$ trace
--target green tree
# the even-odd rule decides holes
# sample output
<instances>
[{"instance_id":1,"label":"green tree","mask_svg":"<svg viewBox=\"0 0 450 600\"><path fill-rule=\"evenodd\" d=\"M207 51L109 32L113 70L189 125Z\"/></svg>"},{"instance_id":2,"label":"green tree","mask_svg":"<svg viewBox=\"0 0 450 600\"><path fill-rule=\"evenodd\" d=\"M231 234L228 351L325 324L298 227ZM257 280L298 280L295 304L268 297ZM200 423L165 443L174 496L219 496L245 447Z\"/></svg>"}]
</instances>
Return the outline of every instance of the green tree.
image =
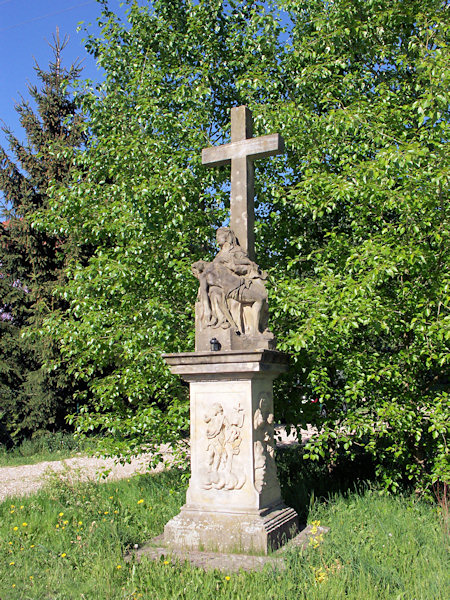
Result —
<instances>
[{"instance_id":1,"label":"green tree","mask_svg":"<svg viewBox=\"0 0 450 600\"><path fill-rule=\"evenodd\" d=\"M291 101L278 104L277 115L290 131L286 136L295 150L298 180L280 199L290 218L280 209L276 224L283 229L290 251L284 276L277 277L276 314L283 330L283 349L294 351L299 368L299 382L312 398L319 398L327 410L319 435L308 445L306 456L331 460L342 450L353 455L362 446L374 456L378 475L388 488L395 488L403 478L417 482L432 478L449 479L448 429L449 425L448 380L449 344L449 215L447 195L449 167L445 144L448 139L449 106L448 2L358 2L343 0L331 3L291 3L293 47L286 64L292 83Z\"/></svg>"},{"instance_id":2,"label":"green tree","mask_svg":"<svg viewBox=\"0 0 450 600\"><path fill-rule=\"evenodd\" d=\"M4 213L8 217L0 229L1 265L0 372L1 418L12 436L17 439L41 429L63 427L65 414L74 408L73 382L62 369L49 373L45 366L57 353L56 344L45 336L37 337L30 335L39 328L45 315L63 308L64 303L53 299L54 285L63 279L63 269L69 258L81 254L76 246L71 245L69 237L58 234L50 235L33 228L33 219L37 210L48 207L48 186L50 181L68 182L71 165L71 151L83 143L83 121L67 88L79 78L80 70L77 64L65 69L61 64L61 54L68 40L61 41L57 32L52 47L54 58L46 72L36 65L35 70L42 87L28 86L29 93L36 106L36 112L25 99L16 106L27 141L22 144L9 129L4 128L12 157L0 147L0 189L4 194L6 203Z\"/></svg>"},{"instance_id":3,"label":"green tree","mask_svg":"<svg viewBox=\"0 0 450 600\"><path fill-rule=\"evenodd\" d=\"M292 372L277 387L278 418L297 424L314 423L320 430L308 446L307 458L335 461L342 452L352 455L362 446L373 455L383 484L393 489L403 477L416 482L448 477L448 402L446 372L448 361L448 208L445 195L449 161L444 151L448 128L448 36L446 3L437 0L283 1L283 15L270 3L159 0L150 8L129 1L127 23L121 23L104 2L101 20L102 36L87 38L87 47L106 73L105 82L85 98L93 135L88 149L77 156L78 168L70 187L55 186L51 210L44 219L45 226L98 247L87 265L75 264L68 273L69 283L62 290L71 310L47 320L46 329L61 342L63 352L76 376L85 379L95 399L76 417L79 431L102 427L113 434L113 446L122 450L173 439L186 429L187 395L180 383L168 374L161 353L193 349L193 310L196 288L189 264L214 255L213 229L226 219L228 171L205 170L200 164L200 148L229 139L229 107L246 103L255 112L255 135L280 131L286 139L287 156L257 163L257 254L260 265L270 271L272 322L282 348L293 356ZM317 399L326 407L326 418L301 399Z\"/></svg>"}]
</instances>

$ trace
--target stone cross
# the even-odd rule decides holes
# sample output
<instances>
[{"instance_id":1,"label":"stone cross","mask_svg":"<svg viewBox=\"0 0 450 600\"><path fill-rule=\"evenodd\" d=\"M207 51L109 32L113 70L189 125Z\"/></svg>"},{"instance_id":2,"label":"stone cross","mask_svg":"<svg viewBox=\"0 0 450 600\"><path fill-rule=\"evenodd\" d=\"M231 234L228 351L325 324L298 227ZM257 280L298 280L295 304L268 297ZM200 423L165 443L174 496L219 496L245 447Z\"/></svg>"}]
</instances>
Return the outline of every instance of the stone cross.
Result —
<instances>
[{"instance_id":1,"label":"stone cross","mask_svg":"<svg viewBox=\"0 0 450 600\"><path fill-rule=\"evenodd\" d=\"M251 260L254 260L254 175L253 160L276 155L284 152L284 142L280 134L267 135L256 138L252 138L252 112L245 106L231 108L231 143L215 147L210 147L202 150L202 164L212 166L219 166L231 163L230 227L234 231L240 245L248 254Z\"/></svg>"},{"instance_id":2,"label":"stone cross","mask_svg":"<svg viewBox=\"0 0 450 600\"><path fill-rule=\"evenodd\" d=\"M231 163L231 207L230 227L220 227L216 235L219 252L211 262L197 261L191 267L200 284L195 310L196 326L196 352L165 354L164 358L174 374L178 375L190 385L190 433L191 475L185 504L177 515L165 525L163 542L174 551L201 550L231 553L269 553L298 532L298 514L283 503L275 465L273 393L273 380L288 369L288 356L275 350L275 338L268 328L268 298L265 286L266 275L254 261L254 216L253 163L255 159L276 155L283 150L283 140L278 134L252 138L252 113L244 106L231 109L231 143L202 150L202 163L215 166Z\"/></svg>"}]
</instances>

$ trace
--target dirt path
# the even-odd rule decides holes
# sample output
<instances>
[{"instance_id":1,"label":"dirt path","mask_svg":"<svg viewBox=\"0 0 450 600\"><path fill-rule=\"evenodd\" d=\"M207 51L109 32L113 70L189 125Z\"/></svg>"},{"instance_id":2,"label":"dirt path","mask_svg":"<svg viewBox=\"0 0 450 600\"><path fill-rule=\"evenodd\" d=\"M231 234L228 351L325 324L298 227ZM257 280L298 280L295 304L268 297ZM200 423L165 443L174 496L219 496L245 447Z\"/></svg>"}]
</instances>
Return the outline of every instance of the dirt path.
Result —
<instances>
[{"instance_id":1,"label":"dirt path","mask_svg":"<svg viewBox=\"0 0 450 600\"><path fill-rule=\"evenodd\" d=\"M99 480L103 471L110 469L109 476L101 481L108 481L126 478L139 473L147 472L150 455L144 454L125 465L116 464L113 459L104 459L93 457L79 456L59 461L47 461L35 464L10 467L0 467L0 502L8 497L28 495L36 492L44 485L50 473L59 473L63 477L70 477L70 473L76 473L77 480ZM281 435L282 440L278 445L284 446L298 443L295 435L287 436L284 430L278 429L277 433ZM302 443L311 436L312 430L302 431ZM162 470L164 466L160 465L150 472L157 472Z\"/></svg>"}]
</instances>

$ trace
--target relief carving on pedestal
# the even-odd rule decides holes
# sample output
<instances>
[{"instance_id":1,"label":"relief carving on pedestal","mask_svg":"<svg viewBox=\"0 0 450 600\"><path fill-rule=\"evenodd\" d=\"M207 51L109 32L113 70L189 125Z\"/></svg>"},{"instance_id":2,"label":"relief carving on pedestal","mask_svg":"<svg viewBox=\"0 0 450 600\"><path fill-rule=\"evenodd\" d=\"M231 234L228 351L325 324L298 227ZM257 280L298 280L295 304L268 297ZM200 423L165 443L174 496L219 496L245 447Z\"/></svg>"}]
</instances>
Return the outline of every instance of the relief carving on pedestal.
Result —
<instances>
[{"instance_id":1,"label":"relief carving on pedestal","mask_svg":"<svg viewBox=\"0 0 450 600\"><path fill-rule=\"evenodd\" d=\"M271 404L268 394L263 392L259 398L259 406L256 410L254 416L254 427L256 440L254 443L254 466L255 488L260 494L264 487L279 486L276 471L276 467L274 455L274 416L271 410Z\"/></svg>"},{"instance_id":2,"label":"relief carving on pedestal","mask_svg":"<svg viewBox=\"0 0 450 600\"><path fill-rule=\"evenodd\" d=\"M245 417L243 409L238 405L225 414L222 405L214 402L203 417L206 424L206 432L207 444L206 449L208 470L202 486L205 489L219 489L234 490L242 488L245 482L245 474L233 472L233 458L240 453L240 445L242 441L241 432Z\"/></svg>"}]
</instances>

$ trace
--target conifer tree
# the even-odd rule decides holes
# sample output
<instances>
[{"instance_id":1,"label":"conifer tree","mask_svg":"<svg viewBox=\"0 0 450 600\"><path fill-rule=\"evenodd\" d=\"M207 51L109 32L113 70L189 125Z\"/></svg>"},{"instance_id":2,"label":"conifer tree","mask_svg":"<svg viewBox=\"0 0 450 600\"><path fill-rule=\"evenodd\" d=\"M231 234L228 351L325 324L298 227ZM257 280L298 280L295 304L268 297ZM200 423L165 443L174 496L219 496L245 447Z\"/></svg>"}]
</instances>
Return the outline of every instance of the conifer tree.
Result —
<instances>
[{"instance_id":1,"label":"conifer tree","mask_svg":"<svg viewBox=\"0 0 450 600\"><path fill-rule=\"evenodd\" d=\"M76 63L67 68L62 66L61 55L68 42L67 35L61 41L58 29L51 45L54 57L45 71L36 63L35 69L40 86L28 85L29 94L36 108L23 98L15 107L27 138L23 144L8 127L3 127L10 153L0 146L0 188L6 201L0 235L1 260L0 274L0 421L12 437L17 440L38 430L62 426L66 411L73 408L73 383L61 368L49 373L45 367L57 352L54 342L31 335L49 312L64 309L61 300L55 301L53 293L56 284L61 280L63 269L70 257L80 252L67 237L50 236L33 226L37 211L48 207L48 187L53 182L64 185L71 170L73 149L83 145L83 119L69 90L80 74L81 67Z\"/></svg>"}]
</instances>

